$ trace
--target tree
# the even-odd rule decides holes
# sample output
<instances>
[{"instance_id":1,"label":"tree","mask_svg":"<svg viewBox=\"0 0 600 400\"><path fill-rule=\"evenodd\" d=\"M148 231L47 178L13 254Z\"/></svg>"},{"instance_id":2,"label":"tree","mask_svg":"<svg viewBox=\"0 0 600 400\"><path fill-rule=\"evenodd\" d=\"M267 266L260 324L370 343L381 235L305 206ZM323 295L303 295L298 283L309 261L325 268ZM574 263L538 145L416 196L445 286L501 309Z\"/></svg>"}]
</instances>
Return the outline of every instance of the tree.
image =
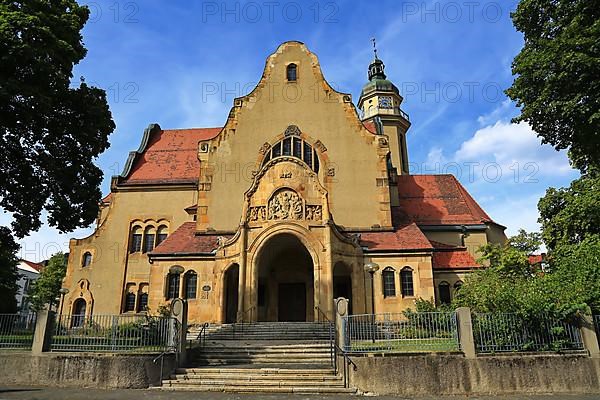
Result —
<instances>
[{"instance_id":1,"label":"tree","mask_svg":"<svg viewBox=\"0 0 600 400\"><path fill-rule=\"evenodd\" d=\"M17 279L18 279L17 268L18 260L15 255L18 249L18 247L12 239L10 230L5 227L0 227L0 242L4 245L0 245L0 314L5 313L13 313L17 311L16 295L18 290Z\"/></svg>"},{"instance_id":2,"label":"tree","mask_svg":"<svg viewBox=\"0 0 600 400\"><path fill-rule=\"evenodd\" d=\"M47 265L41 272L39 277L33 285L30 291L31 307L37 311L42 309L45 305L55 303L55 299L59 297L63 279L65 277L67 265L66 255L60 252L53 255L49 260Z\"/></svg>"},{"instance_id":3,"label":"tree","mask_svg":"<svg viewBox=\"0 0 600 400\"><path fill-rule=\"evenodd\" d=\"M505 93L521 107L521 113L513 122L528 122L544 143L549 143L557 149L570 149L569 155L573 164L584 172L591 166L600 164L600 45L600 0L521 0L516 10L511 16L516 29L524 34L525 45L513 61L512 71L516 78L513 84Z\"/></svg>"},{"instance_id":4,"label":"tree","mask_svg":"<svg viewBox=\"0 0 600 400\"><path fill-rule=\"evenodd\" d=\"M600 234L600 174L590 172L578 179L573 181L569 187L557 189L553 188L547 189L545 196L541 198L538 204L540 215L539 221L542 226L542 233L544 241L549 250L553 250L563 245L572 245L580 243L587 238Z\"/></svg>"},{"instance_id":5,"label":"tree","mask_svg":"<svg viewBox=\"0 0 600 400\"><path fill-rule=\"evenodd\" d=\"M89 17L89 10L73 0L0 1L0 166L0 207L12 214L12 234L19 239L41 226L40 216L43 210L48 211L48 223L63 232L90 225L96 217L101 194L99 187L102 179L102 172L94 163L95 158L109 146L108 137L115 127L111 117L104 90L89 86L83 80L71 87L73 66L83 59L86 53L80 32ZM14 239L6 236L0 243L1 252L14 251Z\"/></svg>"},{"instance_id":6,"label":"tree","mask_svg":"<svg viewBox=\"0 0 600 400\"><path fill-rule=\"evenodd\" d=\"M541 244L540 233L528 233L520 228L518 235L509 238L507 242L503 244L489 243L481 247L481 257L479 262L484 263L489 263L490 267L505 276L513 278L518 277L528 277L533 273L528 256L532 254L538 250Z\"/></svg>"}]
</instances>

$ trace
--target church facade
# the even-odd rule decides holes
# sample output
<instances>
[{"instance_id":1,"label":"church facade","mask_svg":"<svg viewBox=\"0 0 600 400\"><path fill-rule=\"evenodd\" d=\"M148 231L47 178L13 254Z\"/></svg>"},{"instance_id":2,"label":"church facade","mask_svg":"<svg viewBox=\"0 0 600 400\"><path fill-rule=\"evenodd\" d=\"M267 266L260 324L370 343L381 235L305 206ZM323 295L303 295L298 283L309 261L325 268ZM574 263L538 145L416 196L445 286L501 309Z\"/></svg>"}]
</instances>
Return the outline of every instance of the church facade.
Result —
<instances>
[{"instance_id":1,"label":"church facade","mask_svg":"<svg viewBox=\"0 0 600 400\"><path fill-rule=\"evenodd\" d=\"M95 232L87 238L71 240L68 268L63 287L70 289L63 301L63 313L86 314L153 313L176 297L188 300L190 321L221 323L240 321L314 321L322 314L333 317L333 298L348 297L352 314L401 312L420 298L448 302L467 274L477 267L477 248L485 243L505 241L504 227L494 222L452 175L409 175L406 135L411 123L401 108L402 98L396 86L385 77L383 62L376 55L368 70L368 80L355 107L350 95L333 90L323 76L317 57L300 42L285 42L267 59L261 80L250 94L236 99L224 125L218 128L164 129L153 123L145 130L138 150L130 153L123 172L111 180L111 192L102 202Z\"/></svg>"}]
</instances>

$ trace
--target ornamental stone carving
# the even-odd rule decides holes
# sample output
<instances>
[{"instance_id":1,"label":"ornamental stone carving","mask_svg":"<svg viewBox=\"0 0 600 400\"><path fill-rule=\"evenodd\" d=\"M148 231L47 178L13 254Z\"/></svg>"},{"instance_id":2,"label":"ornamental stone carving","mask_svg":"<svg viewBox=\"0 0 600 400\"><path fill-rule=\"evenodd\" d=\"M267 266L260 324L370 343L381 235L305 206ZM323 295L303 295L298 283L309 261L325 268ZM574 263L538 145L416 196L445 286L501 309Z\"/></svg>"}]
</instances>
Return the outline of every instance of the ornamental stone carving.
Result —
<instances>
[{"instance_id":1,"label":"ornamental stone carving","mask_svg":"<svg viewBox=\"0 0 600 400\"><path fill-rule=\"evenodd\" d=\"M274 195L269 202L268 207L268 220L298 220L303 218L303 202L300 196L295 192L291 190L281 190Z\"/></svg>"},{"instance_id":2,"label":"ornamental stone carving","mask_svg":"<svg viewBox=\"0 0 600 400\"><path fill-rule=\"evenodd\" d=\"M291 125L287 127L284 133L284 136L300 136L301 132L299 128L295 125Z\"/></svg>"},{"instance_id":3,"label":"ornamental stone carving","mask_svg":"<svg viewBox=\"0 0 600 400\"><path fill-rule=\"evenodd\" d=\"M250 207L248 214L248 222L265 221L266 219L266 207L264 206L257 206L255 207Z\"/></svg>"},{"instance_id":4,"label":"ornamental stone carving","mask_svg":"<svg viewBox=\"0 0 600 400\"><path fill-rule=\"evenodd\" d=\"M306 211L305 216L306 220L319 221L322 219L322 206L318 205L307 205L306 207Z\"/></svg>"}]
</instances>

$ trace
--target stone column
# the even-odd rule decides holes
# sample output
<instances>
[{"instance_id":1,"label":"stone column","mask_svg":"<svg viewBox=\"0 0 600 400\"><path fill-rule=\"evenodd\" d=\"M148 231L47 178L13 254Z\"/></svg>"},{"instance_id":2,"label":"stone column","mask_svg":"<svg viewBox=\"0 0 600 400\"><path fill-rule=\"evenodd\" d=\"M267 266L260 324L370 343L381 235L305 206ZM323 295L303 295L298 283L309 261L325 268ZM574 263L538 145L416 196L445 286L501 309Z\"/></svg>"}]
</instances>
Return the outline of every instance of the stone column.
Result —
<instances>
[{"instance_id":1,"label":"stone column","mask_svg":"<svg viewBox=\"0 0 600 400\"><path fill-rule=\"evenodd\" d=\"M249 319L247 322L252 322L255 315L244 315L244 312L251 307L251 296L247 300L245 294L247 289L246 284L247 256L247 229L244 222L239 226L240 232L240 236L239 241L240 245L240 257L238 283L238 299L237 320Z\"/></svg>"},{"instance_id":2,"label":"stone column","mask_svg":"<svg viewBox=\"0 0 600 400\"><path fill-rule=\"evenodd\" d=\"M583 315L581 319L581 323L580 330L583 343L585 348L588 352L591 358L600 358L600 349L599 347L597 333L595 329L593 317L589 315Z\"/></svg>"},{"instance_id":3,"label":"stone column","mask_svg":"<svg viewBox=\"0 0 600 400\"><path fill-rule=\"evenodd\" d=\"M335 337L336 343L340 348L344 349L345 339L345 327L343 323L343 317L346 317L348 314L348 299L342 298L337 298L334 300L335 314L336 338Z\"/></svg>"},{"instance_id":4,"label":"stone column","mask_svg":"<svg viewBox=\"0 0 600 400\"><path fill-rule=\"evenodd\" d=\"M476 354L471 315L470 308L466 307L461 307L456 310L458 321L458 330L460 346L462 351L467 359L472 359L476 358Z\"/></svg>"},{"instance_id":5,"label":"stone column","mask_svg":"<svg viewBox=\"0 0 600 400\"><path fill-rule=\"evenodd\" d=\"M51 340L53 332L54 323L56 316L55 312L48 310L42 310L37 313L36 323L32 346L32 354L37 355L50 350Z\"/></svg>"}]
</instances>

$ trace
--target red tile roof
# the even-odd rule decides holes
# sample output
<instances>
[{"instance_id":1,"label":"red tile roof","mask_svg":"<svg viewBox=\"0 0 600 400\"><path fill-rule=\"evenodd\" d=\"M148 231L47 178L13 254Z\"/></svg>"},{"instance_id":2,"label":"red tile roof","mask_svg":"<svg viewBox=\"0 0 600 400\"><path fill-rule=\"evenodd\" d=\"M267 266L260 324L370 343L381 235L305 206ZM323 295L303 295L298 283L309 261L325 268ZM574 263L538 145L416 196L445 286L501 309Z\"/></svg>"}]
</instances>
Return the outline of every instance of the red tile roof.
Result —
<instances>
[{"instance_id":1,"label":"red tile roof","mask_svg":"<svg viewBox=\"0 0 600 400\"><path fill-rule=\"evenodd\" d=\"M110 203L112 199L112 192L110 193L101 200L101 203Z\"/></svg>"},{"instance_id":2,"label":"red tile roof","mask_svg":"<svg viewBox=\"0 0 600 400\"><path fill-rule=\"evenodd\" d=\"M532 266L533 265L547 261L546 260L546 254L544 253L540 254L533 254L528 256L529 262Z\"/></svg>"},{"instance_id":3,"label":"red tile roof","mask_svg":"<svg viewBox=\"0 0 600 400\"><path fill-rule=\"evenodd\" d=\"M392 209L395 224L404 224L413 222L422 225L447 225L480 224L486 222L493 222L490 218L468 193L456 178L452 175L399 175L398 180L399 200L400 204Z\"/></svg>"},{"instance_id":4,"label":"red tile roof","mask_svg":"<svg viewBox=\"0 0 600 400\"><path fill-rule=\"evenodd\" d=\"M456 269L477 268L481 268L482 266L478 264L471 254L467 250L466 248L457 248L450 250L447 249L434 251L432 261L433 269Z\"/></svg>"},{"instance_id":5,"label":"red tile roof","mask_svg":"<svg viewBox=\"0 0 600 400\"><path fill-rule=\"evenodd\" d=\"M32 262L27 260L21 259L20 261L26 264L30 267L39 272L43 269L43 265L38 263Z\"/></svg>"},{"instance_id":6,"label":"red tile roof","mask_svg":"<svg viewBox=\"0 0 600 400\"><path fill-rule=\"evenodd\" d=\"M361 232L361 245L371 251L411 250L432 249L432 245L415 223L413 223L399 228L395 231L381 232Z\"/></svg>"},{"instance_id":7,"label":"red tile roof","mask_svg":"<svg viewBox=\"0 0 600 400\"><path fill-rule=\"evenodd\" d=\"M196 234L196 222L185 222L149 254L154 255L172 255L177 254L181 255L190 254L209 254L218 248L217 241L220 236L229 238L233 235L213 234Z\"/></svg>"},{"instance_id":8,"label":"red tile roof","mask_svg":"<svg viewBox=\"0 0 600 400\"><path fill-rule=\"evenodd\" d=\"M193 128L191 129L180 129L162 130L154 134L149 138L146 148L136 156L128 176L123 179L120 183L131 184L172 183L197 182L200 167L197 154L199 141L213 139L223 128Z\"/></svg>"}]
</instances>

